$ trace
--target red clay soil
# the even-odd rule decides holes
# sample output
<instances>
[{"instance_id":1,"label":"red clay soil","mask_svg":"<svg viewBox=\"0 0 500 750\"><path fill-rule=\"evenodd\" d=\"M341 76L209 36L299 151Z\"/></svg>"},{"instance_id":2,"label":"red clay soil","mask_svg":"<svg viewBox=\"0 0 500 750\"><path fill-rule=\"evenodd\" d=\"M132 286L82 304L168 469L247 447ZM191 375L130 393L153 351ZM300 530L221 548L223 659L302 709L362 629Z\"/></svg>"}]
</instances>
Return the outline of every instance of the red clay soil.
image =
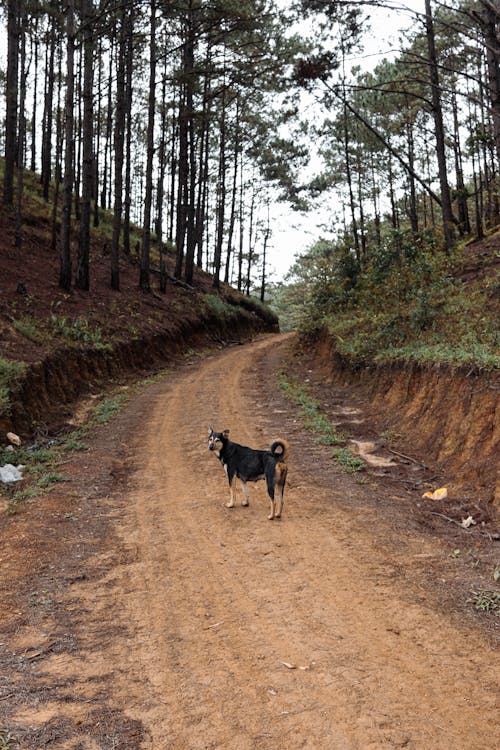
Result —
<instances>
[{"instance_id":1,"label":"red clay soil","mask_svg":"<svg viewBox=\"0 0 500 750\"><path fill-rule=\"evenodd\" d=\"M66 296L57 289L58 257L44 245L43 226L27 226L23 252L13 249L10 217L1 216L0 356L35 364L55 352L44 340L32 342L12 327L12 319L85 318L100 328L105 338L128 338L136 325L142 342L166 331L172 333L140 371L138 384L118 367L89 378L87 399L61 400L39 417L41 444L82 419L111 385L129 397L123 412L85 437L86 451L70 452L59 470L66 479L32 503L18 504L15 514L0 511L0 655L0 745L7 750L207 749L258 750L407 748L417 750L494 750L499 732L498 679L499 616L475 608L476 593L498 594L500 527L488 492L472 485L454 490L445 501L423 500L422 495L448 481L447 466L429 442L420 444L402 428L398 404L379 406L365 384L348 384L331 371L328 357L314 363L310 352L297 351L293 337L275 336L209 353L206 346L228 343L232 332L195 328L176 346L179 331L187 333L185 303L194 292L170 283L166 296L137 294L137 264L123 262L121 293L109 291L107 263L97 263L98 246L93 248L92 294L75 291ZM252 488L250 508L227 509L228 487L222 468L206 447L206 424L230 429L234 440L262 448L281 435L292 445L283 520L270 523L263 483ZM277 387L282 369L308 386L323 410L365 458L365 471L347 474L305 427L299 411ZM205 349L204 357L184 356L189 343ZM162 356L171 368L147 383L144 376L163 367ZM197 287L211 292L208 277L198 277ZM467 529L461 522L471 514L476 524ZM71 387L69 380L60 384L62 394Z\"/></svg>"},{"instance_id":2,"label":"red clay soil","mask_svg":"<svg viewBox=\"0 0 500 750\"><path fill-rule=\"evenodd\" d=\"M498 735L499 617L473 608L473 591L494 589L493 573L498 560L498 525L486 516L468 531L443 517L441 505L421 501L422 491L436 484L435 467L399 457L378 444L373 454L388 462L346 474L303 425L299 412L280 392L277 373L282 370L304 382L348 438L361 442L380 427L371 423L356 392L324 382L286 336L273 337L184 361L152 382L120 387L129 397L128 405L110 422L97 427L87 439L88 451L71 453L60 470L68 480L12 516L0 515L2 616L1 623L0 728L10 750L168 749L293 750L300 748L468 750L494 750ZM252 487L250 507L225 508L229 493L222 466L206 448L206 424L231 429L232 439L263 449L279 435L291 442L289 477L282 520L270 522L263 482Z\"/></svg>"}]
</instances>

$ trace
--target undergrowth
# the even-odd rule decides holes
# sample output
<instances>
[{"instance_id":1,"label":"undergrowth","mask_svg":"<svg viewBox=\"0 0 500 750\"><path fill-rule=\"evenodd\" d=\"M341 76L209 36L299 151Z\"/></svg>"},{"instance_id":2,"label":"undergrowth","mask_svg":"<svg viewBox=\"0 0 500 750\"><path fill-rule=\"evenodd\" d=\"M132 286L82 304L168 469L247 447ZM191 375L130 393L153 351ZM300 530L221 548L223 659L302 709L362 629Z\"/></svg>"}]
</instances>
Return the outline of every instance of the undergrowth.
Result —
<instances>
[{"instance_id":1,"label":"undergrowth","mask_svg":"<svg viewBox=\"0 0 500 750\"><path fill-rule=\"evenodd\" d=\"M7 360L1 357L0 358L0 414L8 415L10 410L9 407L9 402L10 392L13 385L24 373L26 369L25 363L13 360Z\"/></svg>"},{"instance_id":2,"label":"undergrowth","mask_svg":"<svg viewBox=\"0 0 500 750\"><path fill-rule=\"evenodd\" d=\"M122 409L128 398L128 394L120 393L108 397L95 407L86 424L60 438L51 440L44 444L34 444L28 447L20 447L13 450L6 447L0 448L0 466L11 464L22 467L23 479L20 483L0 484L0 495L7 500L7 514L12 515L18 512L20 506L24 503L32 503L48 492L56 484L67 481L63 471L69 452L89 450L84 437L98 425L106 423L115 417Z\"/></svg>"},{"instance_id":3,"label":"undergrowth","mask_svg":"<svg viewBox=\"0 0 500 750\"><path fill-rule=\"evenodd\" d=\"M500 368L500 271L498 263L500 235L483 252L473 247L461 246L450 255L440 251L434 238L425 235L416 238L409 232L384 232L378 246L372 244L363 261L358 262L348 242L319 242L295 265L290 278L293 282L281 292L281 310L286 300L291 319L298 322L298 330L307 337L325 327L334 340L337 351L355 363L392 360L410 360L425 363L443 362L453 366L471 366L490 371Z\"/></svg>"},{"instance_id":4,"label":"undergrowth","mask_svg":"<svg viewBox=\"0 0 500 750\"><path fill-rule=\"evenodd\" d=\"M279 386L284 395L299 408L299 414L304 428L316 435L315 442L321 445L334 447L332 456L341 470L349 472L355 472L365 470L365 465L362 459L354 454L346 445L346 437L342 432L338 432L327 416L321 410L320 402L311 396L306 386L289 379L282 371L279 375Z\"/></svg>"}]
</instances>

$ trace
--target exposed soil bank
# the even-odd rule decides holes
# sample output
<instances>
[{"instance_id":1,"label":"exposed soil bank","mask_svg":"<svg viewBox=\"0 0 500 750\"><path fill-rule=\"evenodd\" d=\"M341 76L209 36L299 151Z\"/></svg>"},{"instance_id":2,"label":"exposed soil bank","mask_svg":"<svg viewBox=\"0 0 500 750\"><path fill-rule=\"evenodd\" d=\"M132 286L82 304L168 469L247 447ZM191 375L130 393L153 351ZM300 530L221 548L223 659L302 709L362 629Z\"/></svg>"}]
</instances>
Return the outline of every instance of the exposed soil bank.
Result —
<instances>
[{"instance_id":1,"label":"exposed soil bank","mask_svg":"<svg viewBox=\"0 0 500 750\"><path fill-rule=\"evenodd\" d=\"M372 417L382 419L386 429L392 429L407 440L414 455L421 454L431 458L443 473L449 487L465 492L474 492L500 508L499 460L500 456L500 375L496 373L478 373L471 369L455 370L445 365L426 365L407 363L355 365L336 351L335 342L324 330L314 345L323 371L332 381L342 385L355 385L368 403Z\"/></svg>"},{"instance_id":2,"label":"exposed soil bank","mask_svg":"<svg viewBox=\"0 0 500 750\"><path fill-rule=\"evenodd\" d=\"M268 320L242 308L227 320L210 315L199 317L184 318L168 329L117 343L111 348L93 348L79 349L68 347L61 347L42 360L30 364L25 375L11 396L12 404L9 417L0 420L1 427L22 434L31 434L40 429L50 432L60 429L71 415L71 406L76 399L96 386L132 372L149 371L183 355L190 348L201 348L217 344L238 343L260 333L277 329Z\"/></svg>"}]
</instances>

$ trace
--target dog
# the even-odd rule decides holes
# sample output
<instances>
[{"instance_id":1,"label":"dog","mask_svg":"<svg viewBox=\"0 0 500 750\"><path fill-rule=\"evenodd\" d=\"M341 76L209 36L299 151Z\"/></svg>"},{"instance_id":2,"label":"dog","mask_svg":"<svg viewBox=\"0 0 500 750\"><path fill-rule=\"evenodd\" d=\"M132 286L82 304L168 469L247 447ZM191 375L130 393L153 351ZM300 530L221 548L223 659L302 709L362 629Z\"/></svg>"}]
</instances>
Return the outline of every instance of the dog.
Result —
<instances>
[{"instance_id":1,"label":"dog","mask_svg":"<svg viewBox=\"0 0 500 750\"><path fill-rule=\"evenodd\" d=\"M225 506L229 508L234 507L234 481L237 476L242 484L243 495L242 506L249 506L249 498L247 482L255 482L261 479L265 479L270 500L270 511L269 520L281 517L283 506L283 496L287 475L288 468L286 462L289 451L289 445L287 441L281 438L274 441L268 450L258 450L247 447L234 442L229 439L229 429L219 433L208 427L208 449L216 453L224 468L228 479L230 491L230 501Z\"/></svg>"}]
</instances>

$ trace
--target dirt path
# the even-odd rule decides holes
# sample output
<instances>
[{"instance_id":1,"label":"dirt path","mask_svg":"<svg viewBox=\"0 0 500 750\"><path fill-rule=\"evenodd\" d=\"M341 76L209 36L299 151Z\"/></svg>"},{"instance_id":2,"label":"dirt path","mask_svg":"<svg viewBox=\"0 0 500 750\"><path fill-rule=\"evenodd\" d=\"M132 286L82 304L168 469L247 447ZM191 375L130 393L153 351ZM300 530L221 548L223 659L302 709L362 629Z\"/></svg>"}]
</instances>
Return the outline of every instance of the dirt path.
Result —
<instances>
[{"instance_id":1,"label":"dirt path","mask_svg":"<svg viewBox=\"0 0 500 750\"><path fill-rule=\"evenodd\" d=\"M154 750L216 748L236 750L414 748L418 750L494 750L498 736L498 680L500 661L488 638L436 610L419 580L400 574L403 557L418 566L442 554L437 541L408 533L380 542L389 531L373 505L362 500L373 489L340 472L332 477L320 471L313 455L305 456L291 438L290 478L282 521L268 522L264 483L251 487L250 506L225 509L228 492L221 466L206 449L206 427L230 428L235 441L265 448L288 425L282 407L273 397L272 385L259 397L258 379L269 378L269 359L279 357L278 339L266 339L214 355L159 382L143 395L128 426L134 433L116 430L122 456L113 469L116 480L130 459L138 469L129 477L124 473L121 493L112 496L96 490L93 506L115 529L89 556L82 550L81 568L60 598L75 647L42 649L52 638L49 614L34 627L25 623L8 646L17 651L36 646L44 658L31 660L30 668L46 686L59 684L58 701L28 699L10 715L11 726L24 727L27 748L150 748ZM35 745L36 730L52 724L53 738ZM104 714L91 713L106 703L108 729L103 734ZM72 723L73 731L62 732L61 716ZM149 410L141 426L139 410Z\"/></svg>"}]
</instances>

